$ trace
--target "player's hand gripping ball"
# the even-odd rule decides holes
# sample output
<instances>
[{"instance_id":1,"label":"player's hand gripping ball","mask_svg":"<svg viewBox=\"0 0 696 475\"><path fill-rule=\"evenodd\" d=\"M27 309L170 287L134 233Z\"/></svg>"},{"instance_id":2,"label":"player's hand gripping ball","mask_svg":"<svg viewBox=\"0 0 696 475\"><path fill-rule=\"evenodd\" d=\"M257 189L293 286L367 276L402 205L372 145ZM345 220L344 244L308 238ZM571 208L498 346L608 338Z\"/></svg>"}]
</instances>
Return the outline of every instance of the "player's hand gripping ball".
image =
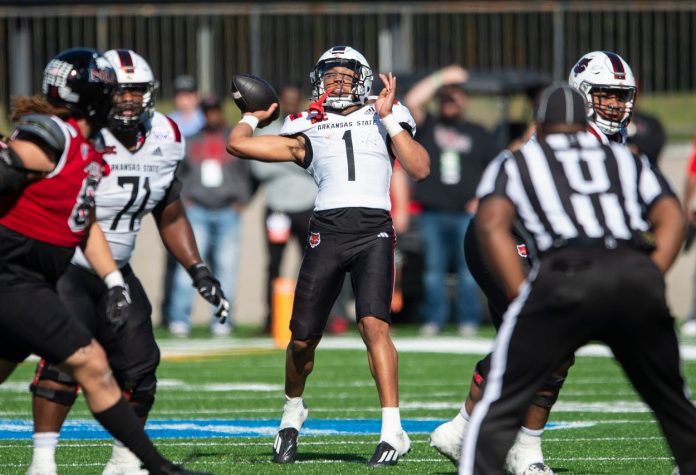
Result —
<instances>
[{"instance_id":1,"label":"player's hand gripping ball","mask_svg":"<svg viewBox=\"0 0 696 475\"><path fill-rule=\"evenodd\" d=\"M278 103L278 97L276 92L272 86L266 81L260 77L249 74L237 74L232 77L231 94L236 104L242 112L250 112L265 111L274 103ZM279 108L277 107L269 118L259 123L259 127L264 127L279 117Z\"/></svg>"}]
</instances>

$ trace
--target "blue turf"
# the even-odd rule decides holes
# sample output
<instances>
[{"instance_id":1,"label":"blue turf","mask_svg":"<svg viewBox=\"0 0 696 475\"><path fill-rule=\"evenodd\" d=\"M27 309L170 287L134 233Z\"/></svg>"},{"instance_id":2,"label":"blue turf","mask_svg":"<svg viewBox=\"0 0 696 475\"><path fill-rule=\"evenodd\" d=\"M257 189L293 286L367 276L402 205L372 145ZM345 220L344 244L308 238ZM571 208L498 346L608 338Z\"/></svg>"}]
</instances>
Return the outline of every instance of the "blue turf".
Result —
<instances>
[{"instance_id":1,"label":"blue turf","mask_svg":"<svg viewBox=\"0 0 696 475\"><path fill-rule=\"evenodd\" d=\"M152 438L193 438L274 436L278 428L279 419L230 419L226 420L212 419L154 419L147 422L146 430ZM303 435L335 435L380 434L381 420L377 419L309 419L301 430ZM111 437L95 420L67 420L61 431L61 440L107 439ZM30 439L33 425L31 420L0 419L0 439ZM402 426L410 434L427 434L444 421L429 419L402 419ZM551 423L546 428L560 428L560 425Z\"/></svg>"}]
</instances>

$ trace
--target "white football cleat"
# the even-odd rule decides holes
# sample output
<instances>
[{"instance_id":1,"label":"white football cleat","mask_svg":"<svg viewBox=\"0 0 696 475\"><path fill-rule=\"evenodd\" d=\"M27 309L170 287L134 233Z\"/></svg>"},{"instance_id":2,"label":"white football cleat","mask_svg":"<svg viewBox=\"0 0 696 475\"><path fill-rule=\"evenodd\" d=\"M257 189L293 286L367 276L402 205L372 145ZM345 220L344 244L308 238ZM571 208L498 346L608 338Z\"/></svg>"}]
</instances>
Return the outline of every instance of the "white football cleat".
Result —
<instances>
[{"instance_id":1,"label":"white football cleat","mask_svg":"<svg viewBox=\"0 0 696 475\"><path fill-rule=\"evenodd\" d=\"M406 432L402 431L393 437L386 438L380 441L372 457L368 462L368 467L383 467L396 465L401 457L405 456L411 449L411 442L409 437Z\"/></svg>"},{"instance_id":2,"label":"white football cleat","mask_svg":"<svg viewBox=\"0 0 696 475\"><path fill-rule=\"evenodd\" d=\"M58 473L55 460L41 460L33 459L27 471L26 475L57 475Z\"/></svg>"},{"instance_id":3,"label":"white football cleat","mask_svg":"<svg viewBox=\"0 0 696 475\"><path fill-rule=\"evenodd\" d=\"M445 456L457 466L461 456L461 450L468 422L459 413L455 418L438 426L430 435L430 446L434 448L441 454Z\"/></svg>"},{"instance_id":4,"label":"white football cleat","mask_svg":"<svg viewBox=\"0 0 696 475\"><path fill-rule=\"evenodd\" d=\"M141 461L127 448L119 444L114 444L112 450L112 456L106 465L101 475L148 475L149 472L141 467Z\"/></svg>"},{"instance_id":5,"label":"white football cleat","mask_svg":"<svg viewBox=\"0 0 696 475\"><path fill-rule=\"evenodd\" d=\"M506 468L508 472L513 475L553 475L553 471L544 463L543 454L541 448L541 436L532 436L520 431L517 435L515 441L506 458Z\"/></svg>"}]
</instances>

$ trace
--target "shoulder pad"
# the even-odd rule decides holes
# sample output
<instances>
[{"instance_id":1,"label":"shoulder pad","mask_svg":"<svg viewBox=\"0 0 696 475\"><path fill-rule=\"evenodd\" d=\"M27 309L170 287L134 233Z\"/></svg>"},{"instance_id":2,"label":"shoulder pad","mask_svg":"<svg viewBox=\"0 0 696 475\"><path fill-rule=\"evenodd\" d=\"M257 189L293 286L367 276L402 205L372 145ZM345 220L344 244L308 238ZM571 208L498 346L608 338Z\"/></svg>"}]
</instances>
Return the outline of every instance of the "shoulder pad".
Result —
<instances>
[{"instance_id":1,"label":"shoulder pad","mask_svg":"<svg viewBox=\"0 0 696 475\"><path fill-rule=\"evenodd\" d=\"M18 137L24 140L39 141L54 151L59 155L64 151L66 144L65 132L58 122L48 115L40 114L30 114L20 118L20 119L14 128L19 132Z\"/></svg>"},{"instance_id":2,"label":"shoulder pad","mask_svg":"<svg viewBox=\"0 0 696 475\"><path fill-rule=\"evenodd\" d=\"M312 128L314 125L308 118L308 114L305 110L296 114L288 115L285 119L279 134L282 135L293 135L304 132Z\"/></svg>"}]
</instances>

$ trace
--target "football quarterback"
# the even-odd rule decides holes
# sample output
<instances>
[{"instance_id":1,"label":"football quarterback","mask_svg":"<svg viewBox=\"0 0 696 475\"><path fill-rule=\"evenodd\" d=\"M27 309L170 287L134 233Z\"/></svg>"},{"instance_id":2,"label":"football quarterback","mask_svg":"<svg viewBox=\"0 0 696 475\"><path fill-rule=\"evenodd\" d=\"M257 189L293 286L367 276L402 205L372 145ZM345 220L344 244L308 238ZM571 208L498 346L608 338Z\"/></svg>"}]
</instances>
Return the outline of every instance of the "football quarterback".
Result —
<instances>
[{"instance_id":1,"label":"football quarterback","mask_svg":"<svg viewBox=\"0 0 696 475\"><path fill-rule=\"evenodd\" d=\"M392 74L379 74L383 87L377 99L370 99L373 74L368 62L362 54L349 46L334 46L321 55L310 75L313 100L308 111L288 116L279 135L251 136L257 125L272 115L277 104L264 111L248 112L230 134L227 150L240 157L268 161L293 161L307 170L319 187L298 280L290 326L293 334L286 353L285 395L286 399L278 434L273 445L273 462L290 463L295 460L298 435L308 413L302 396L307 378L313 368L315 350L323 334L329 313L343 283L346 272L350 272L355 293L358 328L367 347L369 364L378 389L382 411L382 428L378 445L368 464L372 466L393 465L410 450L410 440L401 425L398 396L397 355L389 334L391 297L393 284L395 234L389 212L391 206L389 191L393 160L397 158L406 172L414 179L423 179L429 175L429 158L425 149L413 139L415 124L407 108L395 101L396 79Z\"/></svg>"}]
</instances>

